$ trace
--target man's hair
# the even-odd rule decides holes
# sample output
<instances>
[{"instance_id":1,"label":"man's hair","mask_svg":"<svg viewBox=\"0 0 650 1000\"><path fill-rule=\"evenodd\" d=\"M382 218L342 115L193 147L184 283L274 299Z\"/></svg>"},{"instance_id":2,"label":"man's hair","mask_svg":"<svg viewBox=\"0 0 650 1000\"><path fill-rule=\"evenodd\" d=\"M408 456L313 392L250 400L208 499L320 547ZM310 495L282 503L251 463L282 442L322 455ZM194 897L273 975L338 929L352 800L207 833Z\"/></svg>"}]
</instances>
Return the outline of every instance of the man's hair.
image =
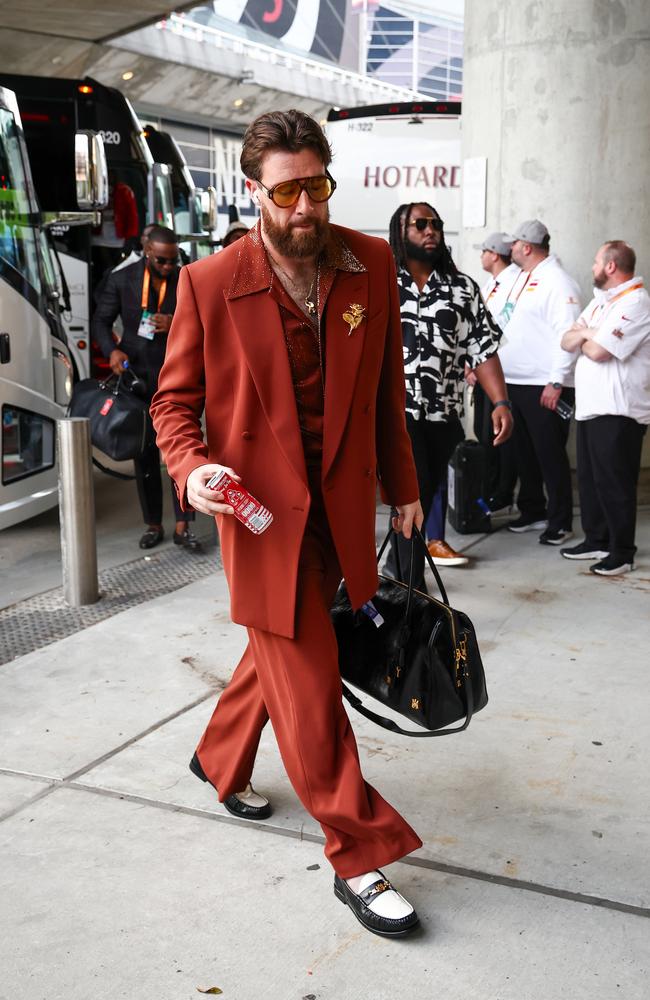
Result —
<instances>
[{"instance_id":1,"label":"man's hair","mask_svg":"<svg viewBox=\"0 0 650 1000\"><path fill-rule=\"evenodd\" d=\"M330 145L320 125L306 113L293 109L286 112L275 111L266 113L256 118L248 127L244 135L240 160L241 169L246 177L260 182L262 171L262 162L265 154L272 151L281 151L296 153L306 149L312 149L326 167L330 164L332 157Z\"/></svg>"},{"instance_id":2,"label":"man's hair","mask_svg":"<svg viewBox=\"0 0 650 1000\"><path fill-rule=\"evenodd\" d=\"M636 266L636 255L634 250L629 244L622 240L608 240L603 244L604 250L603 256L604 264L613 261L616 265L617 269L623 273L634 274Z\"/></svg>"},{"instance_id":3,"label":"man's hair","mask_svg":"<svg viewBox=\"0 0 650 1000\"><path fill-rule=\"evenodd\" d=\"M407 203L400 205L391 218L389 225L389 241L397 267L407 268L408 255L405 244L405 235L410 219L411 212L416 205L423 205L431 211L434 216L439 217L437 211L428 203L419 201L414 203ZM450 252L444 240L444 231L442 232L440 245L442 249L441 259L436 263L436 269L442 273L453 275L458 273L457 269Z\"/></svg>"},{"instance_id":4,"label":"man's hair","mask_svg":"<svg viewBox=\"0 0 650 1000\"><path fill-rule=\"evenodd\" d=\"M511 264L512 261L511 254L497 254L497 255L502 262L507 265Z\"/></svg>"},{"instance_id":5,"label":"man's hair","mask_svg":"<svg viewBox=\"0 0 650 1000\"><path fill-rule=\"evenodd\" d=\"M522 239L521 242L526 243L536 249L540 250L544 252L549 252L550 248L550 235L547 233L542 239L541 243L534 243L530 240Z\"/></svg>"},{"instance_id":6,"label":"man's hair","mask_svg":"<svg viewBox=\"0 0 650 1000\"><path fill-rule=\"evenodd\" d=\"M155 224L151 226L150 230L145 237L146 241L170 245L178 244L178 237L174 231L167 227Z\"/></svg>"}]
</instances>

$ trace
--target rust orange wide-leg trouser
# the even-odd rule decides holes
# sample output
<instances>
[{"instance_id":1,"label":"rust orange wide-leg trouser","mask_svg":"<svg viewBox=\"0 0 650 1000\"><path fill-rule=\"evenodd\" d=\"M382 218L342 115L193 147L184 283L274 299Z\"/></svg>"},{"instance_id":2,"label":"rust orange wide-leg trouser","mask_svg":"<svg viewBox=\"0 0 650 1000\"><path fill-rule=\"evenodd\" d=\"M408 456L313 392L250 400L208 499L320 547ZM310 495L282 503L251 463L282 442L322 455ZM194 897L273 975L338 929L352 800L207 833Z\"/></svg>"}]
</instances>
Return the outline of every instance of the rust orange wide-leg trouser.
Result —
<instances>
[{"instance_id":1,"label":"rust orange wide-leg trouser","mask_svg":"<svg viewBox=\"0 0 650 1000\"><path fill-rule=\"evenodd\" d=\"M249 645L219 701L197 751L204 772L218 789L220 801L245 788L250 780L262 729L270 717L287 774L304 807L321 825L326 838L325 854L340 877L350 878L390 863L421 847L421 840L401 816L362 777L355 737L343 706L336 639L328 612L340 579L340 571L322 507L312 511L301 550L294 640L249 627Z\"/></svg>"}]
</instances>

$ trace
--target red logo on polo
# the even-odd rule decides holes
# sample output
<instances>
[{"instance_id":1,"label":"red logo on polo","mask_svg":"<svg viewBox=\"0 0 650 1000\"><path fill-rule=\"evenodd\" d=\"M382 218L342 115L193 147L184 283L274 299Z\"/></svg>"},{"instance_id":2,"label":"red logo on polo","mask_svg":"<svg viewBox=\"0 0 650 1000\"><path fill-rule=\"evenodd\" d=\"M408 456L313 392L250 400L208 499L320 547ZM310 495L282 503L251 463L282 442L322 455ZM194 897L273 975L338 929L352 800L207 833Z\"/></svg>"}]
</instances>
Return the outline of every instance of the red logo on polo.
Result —
<instances>
[{"instance_id":1,"label":"red logo on polo","mask_svg":"<svg viewBox=\"0 0 650 1000\"><path fill-rule=\"evenodd\" d=\"M107 415L112 406L114 402L113 398L108 397L104 402L101 408L100 413L102 415Z\"/></svg>"}]
</instances>

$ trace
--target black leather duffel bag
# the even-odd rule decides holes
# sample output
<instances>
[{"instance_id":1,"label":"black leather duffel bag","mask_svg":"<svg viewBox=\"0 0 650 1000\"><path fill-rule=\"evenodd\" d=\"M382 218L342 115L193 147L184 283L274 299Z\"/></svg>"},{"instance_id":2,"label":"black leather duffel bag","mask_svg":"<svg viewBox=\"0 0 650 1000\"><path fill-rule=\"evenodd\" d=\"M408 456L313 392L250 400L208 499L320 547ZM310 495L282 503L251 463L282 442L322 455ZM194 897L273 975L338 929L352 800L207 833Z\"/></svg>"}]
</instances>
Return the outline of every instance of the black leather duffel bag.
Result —
<instances>
[{"instance_id":1,"label":"black leather duffel bag","mask_svg":"<svg viewBox=\"0 0 650 1000\"><path fill-rule=\"evenodd\" d=\"M81 380L75 387L68 411L71 417L87 417L90 421L91 442L94 446L115 461L122 461L135 458L143 452L149 419L149 407L147 402L138 395L144 388L142 381L128 369L120 376L113 375L103 381L92 379Z\"/></svg>"},{"instance_id":2,"label":"black leather duffel bag","mask_svg":"<svg viewBox=\"0 0 650 1000\"><path fill-rule=\"evenodd\" d=\"M484 672L474 628L467 615L450 607L444 585L420 532L414 528L412 543L424 545L429 564L439 585L442 601L413 589L411 560L411 579L408 585L381 575L378 592L363 609L353 612L344 582L340 586L331 613L338 644L342 679L424 729L409 730L365 707L359 698L343 685L343 695L360 713L389 731L416 737L442 736L467 729L473 715L487 704L488 699ZM378 552L378 562L392 534L392 527ZM462 719L462 725L448 728Z\"/></svg>"}]
</instances>

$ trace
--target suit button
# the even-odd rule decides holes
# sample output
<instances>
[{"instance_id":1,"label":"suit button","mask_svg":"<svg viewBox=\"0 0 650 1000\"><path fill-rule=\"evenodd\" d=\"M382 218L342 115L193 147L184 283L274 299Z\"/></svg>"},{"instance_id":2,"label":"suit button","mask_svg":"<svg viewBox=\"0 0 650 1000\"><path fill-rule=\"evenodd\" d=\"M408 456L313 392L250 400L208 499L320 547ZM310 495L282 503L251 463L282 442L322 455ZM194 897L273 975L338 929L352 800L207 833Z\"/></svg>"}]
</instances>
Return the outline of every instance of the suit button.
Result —
<instances>
[{"instance_id":1,"label":"suit button","mask_svg":"<svg viewBox=\"0 0 650 1000\"><path fill-rule=\"evenodd\" d=\"M368 414L369 414L371 409L370 405L366 405L363 409L363 413L367 415Z\"/></svg>"},{"instance_id":2,"label":"suit button","mask_svg":"<svg viewBox=\"0 0 650 1000\"><path fill-rule=\"evenodd\" d=\"M243 430L241 437L245 440L249 440L253 437L252 433L246 430L244 432Z\"/></svg>"},{"instance_id":3,"label":"suit button","mask_svg":"<svg viewBox=\"0 0 650 1000\"><path fill-rule=\"evenodd\" d=\"M365 471L365 473L366 477L371 478L373 474L372 469L368 468Z\"/></svg>"}]
</instances>

